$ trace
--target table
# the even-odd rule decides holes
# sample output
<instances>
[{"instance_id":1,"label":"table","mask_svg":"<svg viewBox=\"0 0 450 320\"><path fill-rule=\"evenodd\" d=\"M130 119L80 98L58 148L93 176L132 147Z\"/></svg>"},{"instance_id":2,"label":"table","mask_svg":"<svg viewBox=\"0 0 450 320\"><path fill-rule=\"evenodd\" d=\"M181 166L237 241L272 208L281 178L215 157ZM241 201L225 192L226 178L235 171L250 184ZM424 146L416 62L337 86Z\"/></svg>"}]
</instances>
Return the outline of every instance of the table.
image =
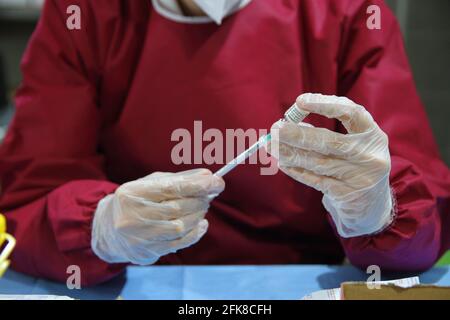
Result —
<instances>
[{"instance_id":1,"label":"table","mask_svg":"<svg viewBox=\"0 0 450 320\"><path fill-rule=\"evenodd\" d=\"M5 274L0 280L0 294L39 294L64 295L79 299L115 299L119 295L125 299L225 299L275 299L299 299L309 293L319 290L339 287L340 283L346 281L366 281L369 274L351 266L301 265L278 265L276 266L158 266L142 267L132 266L127 268L126 273L106 283L94 287L70 290L63 284L41 279L34 278L9 270ZM438 267L421 274L393 273L384 275L383 280L419 275L421 283L431 283L450 286L450 267Z\"/></svg>"}]
</instances>

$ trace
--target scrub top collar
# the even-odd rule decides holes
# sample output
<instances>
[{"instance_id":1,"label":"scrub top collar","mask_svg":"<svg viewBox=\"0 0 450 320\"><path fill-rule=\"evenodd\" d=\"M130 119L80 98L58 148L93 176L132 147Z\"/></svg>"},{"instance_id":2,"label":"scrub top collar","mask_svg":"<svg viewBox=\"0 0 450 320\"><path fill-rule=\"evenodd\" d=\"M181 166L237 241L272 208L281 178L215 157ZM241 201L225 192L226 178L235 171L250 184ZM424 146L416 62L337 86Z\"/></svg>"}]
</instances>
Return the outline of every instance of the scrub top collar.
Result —
<instances>
[{"instance_id":1,"label":"scrub top collar","mask_svg":"<svg viewBox=\"0 0 450 320\"><path fill-rule=\"evenodd\" d=\"M188 16L184 15L177 1L178 0L152 0L153 6L158 13L164 17L170 20L181 23L193 24L212 23L218 23L208 16ZM228 13L225 17L229 16L241 9L251 2L253 0L243 0L237 8Z\"/></svg>"}]
</instances>

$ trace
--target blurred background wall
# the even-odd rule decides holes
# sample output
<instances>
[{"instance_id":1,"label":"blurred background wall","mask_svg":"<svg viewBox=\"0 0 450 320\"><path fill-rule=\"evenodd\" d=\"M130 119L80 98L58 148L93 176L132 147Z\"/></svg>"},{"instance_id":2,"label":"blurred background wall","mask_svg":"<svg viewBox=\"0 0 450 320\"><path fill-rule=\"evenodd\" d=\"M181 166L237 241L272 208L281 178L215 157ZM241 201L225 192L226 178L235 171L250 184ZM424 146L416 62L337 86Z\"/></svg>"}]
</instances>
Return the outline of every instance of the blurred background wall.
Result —
<instances>
[{"instance_id":1,"label":"blurred background wall","mask_svg":"<svg viewBox=\"0 0 450 320\"><path fill-rule=\"evenodd\" d=\"M436 138L440 147L441 153L448 165L450 165L450 126L449 122L450 118L450 0L432 0L428 1L412 0L387 0L399 20L404 36L406 49L410 60L419 93L425 105Z\"/></svg>"},{"instance_id":2,"label":"blurred background wall","mask_svg":"<svg viewBox=\"0 0 450 320\"><path fill-rule=\"evenodd\" d=\"M412 0L386 0L388 4L396 14L404 34L406 47L414 73L418 90L427 109L434 133L440 147L441 153L447 164L450 165L450 124L446 123L450 121L450 0L432 0L428 1ZM39 15L39 7L43 0L0 0L0 87L7 87L0 91L0 105L5 105L4 99L8 98L9 105L14 90L20 82L19 62ZM3 107L0 111L0 125L5 125L10 117L10 108Z\"/></svg>"}]
</instances>

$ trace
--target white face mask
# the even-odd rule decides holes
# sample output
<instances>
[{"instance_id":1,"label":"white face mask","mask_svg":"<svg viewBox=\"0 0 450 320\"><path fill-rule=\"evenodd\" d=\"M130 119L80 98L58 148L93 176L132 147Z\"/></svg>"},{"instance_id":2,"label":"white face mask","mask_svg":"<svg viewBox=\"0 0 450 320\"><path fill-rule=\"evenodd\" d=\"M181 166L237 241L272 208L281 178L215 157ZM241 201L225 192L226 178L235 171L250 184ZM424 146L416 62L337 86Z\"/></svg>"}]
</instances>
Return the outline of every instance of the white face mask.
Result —
<instances>
[{"instance_id":1,"label":"white face mask","mask_svg":"<svg viewBox=\"0 0 450 320\"><path fill-rule=\"evenodd\" d=\"M224 17L226 17L230 13L239 7L239 5L246 0L193 0L206 14L218 24L220 25Z\"/></svg>"}]
</instances>

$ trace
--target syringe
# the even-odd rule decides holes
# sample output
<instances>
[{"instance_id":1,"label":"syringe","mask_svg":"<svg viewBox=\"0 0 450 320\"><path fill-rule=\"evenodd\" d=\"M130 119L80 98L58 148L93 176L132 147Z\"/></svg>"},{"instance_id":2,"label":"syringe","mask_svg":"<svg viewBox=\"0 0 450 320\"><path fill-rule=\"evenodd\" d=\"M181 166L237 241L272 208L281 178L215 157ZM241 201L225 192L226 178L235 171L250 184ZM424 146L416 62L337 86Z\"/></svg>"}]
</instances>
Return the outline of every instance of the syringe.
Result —
<instances>
[{"instance_id":1,"label":"syringe","mask_svg":"<svg viewBox=\"0 0 450 320\"><path fill-rule=\"evenodd\" d=\"M228 173L251 156L256 152L262 147L266 145L272 138L270 132L269 134L262 136L258 141L236 157L236 158L232 160L215 173L216 176L222 177ZM309 113L298 108L295 103L284 113L284 121L289 121L295 123L299 123L305 119L309 114Z\"/></svg>"}]
</instances>

